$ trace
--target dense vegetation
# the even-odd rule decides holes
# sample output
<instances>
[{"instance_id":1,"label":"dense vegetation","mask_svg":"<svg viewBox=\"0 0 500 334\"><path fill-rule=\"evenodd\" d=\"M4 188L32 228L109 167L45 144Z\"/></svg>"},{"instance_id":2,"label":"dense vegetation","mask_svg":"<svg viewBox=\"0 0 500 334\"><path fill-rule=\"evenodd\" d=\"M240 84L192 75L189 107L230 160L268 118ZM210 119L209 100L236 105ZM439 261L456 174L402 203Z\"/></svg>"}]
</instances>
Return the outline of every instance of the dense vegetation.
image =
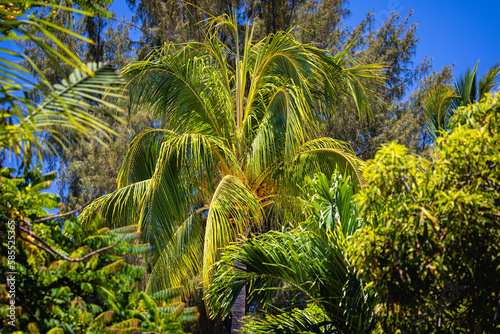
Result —
<instances>
[{"instance_id":1,"label":"dense vegetation","mask_svg":"<svg viewBox=\"0 0 500 334\"><path fill-rule=\"evenodd\" d=\"M350 11L345 0L235 0L182 2L170 0L126 0L137 13L131 23L108 12L111 1L48 1L41 3L0 1L0 30L2 41L15 41L23 51L1 49L0 200L1 330L34 333L236 333L446 333L467 332L490 333L500 330L500 101L497 89L500 67L495 65L481 77L475 67L452 83L451 66L430 74L430 60L411 65L418 42L415 25L393 13L375 29L373 12L355 28L343 24ZM60 197L47 191L57 177L55 172L44 174L40 164L57 171ZM134 43L130 31L138 27L141 35Z\"/></svg>"},{"instance_id":2,"label":"dense vegetation","mask_svg":"<svg viewBox=\"0 0 500 334\"><path fill-rule=\"evenodd\" d=\"M174 304L170 301L180 293L179 289L164 290L152 296L148 296L139 290L140 280L144 274L144 268L128 263L126 259L149 251L151 246L135 242L141 237L136 224L117 229L101 228L98 218L85 229L71 213L50 217L44 208L53 209L60 204L57 195L39 192L49 188L56 174L43 175L36 167L21 177L12 177L10 169L1 169L2 189L1 202L11 204L3 210L1 218L2 231L15 230L16 242L12 244L11 234L2 233L1 248L2 254L0 258L2 272L16 272L15 279L1 285L2 293L2 307L3 328L8 329L14 327L23 332L38 333L91 333L129 331L182 333L181 325L174 320L190 320L195 309L185 309L183 304ZM7 294L14 285L16 306L12 313L7 306L11 301ZM16 326L10 325L11 320Z\"/></svg>"},{"instance_id":3,"label":"dense vegetation","mask_svg":"<svg viewBox=\"0 0 500 334\"><path fill-rule=\"evenodd\" d=\"M499 157L500 103L498 95L488 95L478 103L460 107L450 121L453 130L437 140L435 152L429 160L409 155L404 147L396 144L387 145L378 152L374 160L365 171L367 185L364 192L358 194L361 209L367 217L376 216L375 227L361 230L351 251L354 263L360 272L360 276L376 288L381 302L377 315L384 330L390 332L401 329L407 332L459 332L463 331L482 332L494 332L498 325L498 314L500 278L500 236Z\"/></svg>"}]
</instances>

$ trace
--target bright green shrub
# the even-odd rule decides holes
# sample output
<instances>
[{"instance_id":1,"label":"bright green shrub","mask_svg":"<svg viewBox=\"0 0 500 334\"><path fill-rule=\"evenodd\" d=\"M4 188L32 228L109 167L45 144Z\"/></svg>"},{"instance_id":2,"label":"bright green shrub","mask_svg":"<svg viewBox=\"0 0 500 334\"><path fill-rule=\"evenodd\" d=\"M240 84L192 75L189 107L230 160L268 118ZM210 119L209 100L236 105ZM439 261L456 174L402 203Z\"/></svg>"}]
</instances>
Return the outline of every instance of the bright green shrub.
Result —
<instances>
[{"instance_id":1,"label":"bright green shrub","mask_svg":"<svg viewBox=\"0 0 500 334\"><path fill-rule=\"evenodd\" d=\"M356 241L350 248L349 252L361 278L373 284L382 302L377 309L377 316L384 332L395 333L399 330L406 333L459 332L492 333L499 329L500 267L500 103L498 94L457 110L452 131L437 140L435 152L429 161L408 154L405 148L394 143L381 148L363 176L367 181L365 191L358 196L360 207L365 218L374 217L374 227L368 226L358 232Z\"/></svg>"}]
</instances>

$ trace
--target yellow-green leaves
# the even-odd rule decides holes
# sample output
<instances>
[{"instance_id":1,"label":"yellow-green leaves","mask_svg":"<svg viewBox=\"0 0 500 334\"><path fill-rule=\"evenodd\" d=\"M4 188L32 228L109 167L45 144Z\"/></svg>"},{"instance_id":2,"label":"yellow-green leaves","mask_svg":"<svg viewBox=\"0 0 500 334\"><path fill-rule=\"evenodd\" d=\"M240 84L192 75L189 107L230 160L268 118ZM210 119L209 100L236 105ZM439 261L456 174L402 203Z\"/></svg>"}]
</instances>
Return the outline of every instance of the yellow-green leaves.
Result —
<instances>
[{"instance_id":1,"label":"yellow-green leaves","mask_svg":"<svg viewBox=\"0 0 500 334\"><path fill-rule=\"evenodd\" d=\"M261 216L261 208L257 198L245 185L241 180L234 176L228 175L221 180L210 202L207 220L206 234L204 252L203 270L205 283L210 282L210 273L212 273L212 266L217 259L221 248L236 240L237 238L247 234L251 226L260 222Z\"/></svg>"},{"instance_id":2,"label":"yellow-green leaves","mask_svg":"<svg viewBox=\"0 0 500 334\"><path fill-rule=\"evenodd\" d=\"M356 234L357 240L350 254L356 267L360 269L360 276L373 285L382 299L378 315L381 325L387 333L400 329L410 332L466 331L493 332L500 326L492 322L498 302L498 288L500 284L500 201L500 125L499 100L498 95L488 95L481 101L458 109L451 121L453 125L450 133L443 134L436 142L436 149L429 161L408 154L406 149L394 143L381 148L365 172L367 183L364 192L359 195L360 206L366 219L375 219L373 227L367 227Z\"/></svg>"},{"instance_id":3,"label":"yellow-green leaves","mask_svg":"<svg viewBox=\"0 0 500 334\"><path fill-rule=\"evenodd\" d=\"M351 175L356 183L362 184L361 172L363 164L347 144L328 138L318 138L325 113L335 113L333 106L342 104L345 99L355 99L359 106L370 87L369 82L378 83L380 66L362 66L348 58L349 48L335 55L298 42L291 33L281 32L255 42L249 24L241 41L235 17L224 16L210 20L204 33L207 41L177 45L167 45L152 51L145 60L133 63L124 69L132 102L146 107L157 116L164 129L147 129L132 142L119 177L119 190L96 201L90 210L102 209L110 223L126 224L122 217L139 221L143 238L154 243L159 254L148 287L149 293L164 287L186 284L189 292L201 281L207 283L221 248L245 235L251 226L260 222L265 210L286 213L294 200L280 201L281 197L299 195L298 184L302 184L306 175L312 175L320 169L329 174L338 169ZM234 37L230 44L220 39L221 31Z\"/></svg>"}]
</instances>

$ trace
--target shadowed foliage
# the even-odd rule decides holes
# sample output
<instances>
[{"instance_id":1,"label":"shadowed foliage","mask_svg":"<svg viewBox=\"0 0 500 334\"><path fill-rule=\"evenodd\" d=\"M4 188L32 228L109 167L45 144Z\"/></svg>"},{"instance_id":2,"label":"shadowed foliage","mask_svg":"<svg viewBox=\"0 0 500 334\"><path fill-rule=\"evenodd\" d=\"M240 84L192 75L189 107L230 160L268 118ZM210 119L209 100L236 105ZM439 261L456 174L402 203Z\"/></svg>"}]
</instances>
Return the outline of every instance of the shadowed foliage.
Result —
<instances>
[{"instance_id":1,"label":"shadowed foliage","mask_svg":"<svg viewBox=\"0 0 500 334\"><path fill-rule=\"evenodd\" d=\"M376 300L371 289L366 289L364 283L356 278L356 271L349 263L344 253L355 232L366 224L359 216L357 206L352 200L354 189L349 178L343 178L337 174L330 180L323 174L319 174L313 179L309 179L309 185L305 188L308 219L295 229L269 232L258 236L252 236L223 250L222 260L216 264L215 274L206 297L214 307L213 311L227 316L240 289L247 285L251 298L260 302L266 315L262 317L259 311L256 316L247 318L242 332L249 333L369 333L374 327L374 308ZM276 290L284 288L277 285L277 281L286 284L288 290L301 292L303 297L288 301L285 309L277 309L273 306L271 296Z\"/></svg>"}]
</instances>

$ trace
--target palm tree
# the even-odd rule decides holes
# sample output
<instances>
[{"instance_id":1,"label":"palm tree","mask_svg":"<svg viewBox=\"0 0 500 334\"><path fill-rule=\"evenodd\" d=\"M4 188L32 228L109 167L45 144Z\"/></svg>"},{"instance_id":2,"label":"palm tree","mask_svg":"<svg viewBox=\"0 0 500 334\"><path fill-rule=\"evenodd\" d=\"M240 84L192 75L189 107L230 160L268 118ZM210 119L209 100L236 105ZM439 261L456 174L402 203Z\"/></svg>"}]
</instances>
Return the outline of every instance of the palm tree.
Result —
<instances>
[{"instance_id":1,"label":"palm tree","mask_svg":"<svg viewBox=\"0 0 500 334\"><path fill-rule=\"evenodd\" d=\"M149 108L158 118L158 128L145 130L134 139L130 146L118 178L118 191L98 199L87 208L82 217L87 220L99 207L109 224L124 224L131 220L139 220L144 238L156 246L157 256L148 260L154 265L147 287L147 292L154 292L167 286L186 285L196 288L200 272L205 287L213 273L212 266L218 258L221 248L246 235L264 221L278 218L290 204L305 176L320 168L329 174L337 167L352 175L357 185L362 183L360 172L363 165L348 144L329 138L320 138L321 122L347 99L353 99L360 115L365 118L371 111L365 99L371 85L380 83L380 65L359 65L348 55L349 49L333 55L309 45L300 44L289 33L280 32L258 42L252 41L252 31L247 24L244 40L240 39L236 19L225 15L207 22L206 42L202 43L193 42L182 45L168 45L153 51L146 60L134 63L125 68L124 74L129 80L128 88L131 100ZM233 310L233 324L238 324L236 306ZM222 35L229 44L238 46L233 50L220 39ZM244 302L244 292L239 298Z\"/></svg>"},{"instance_id":2,"label":"palm tree","mask_svg":"<svg viewBox=\"0 0 500 334\"><path fill-rule=\"evenodd\" d=\"M464 75L456 80L453 88L447 85L439 85L429 92L424 102L423 108L428 130L428 131L434 141L442 131L449 131L451 126L450 122L457 108L471 104L481 100L499 84L500 72L500 64L496 64L491 67L486 74L481 77L478 82L477 70L479 61L472 70L469 68Z\"/></svg>"},{"instance_id":3,"label":"palm tree","mask_svg":"<svg viewBox=\"0 0 500 334\"><path fill-rule=\"evenodd\" d=\"M346 249L355 232L367 223L361 219L356 203L352 201L353 189L350 179L334 173L330 181L325 175L320 173L307 186L308 219L295 228L281 231L272 231L256 236L251 236L243 242L229 246L223 252L222 258L216 265L217 270L210 284L207 296L212 312L227 316L235 298L244 286L249 286L253 302L262 300L263 308L278 314L249 318L243 329L243 333L370 333L374 327L374 307L376 303L374 292L364 286L362 281L356 278L356 272L346 259ZM290 290L300 292L302 297L293 296L293 301L287 301L287 310L279 310L271 301L270 295L279 289L278 280ZM235 270L234 263L243 264L242 270Z\"/></svg>"}]
</instances>

